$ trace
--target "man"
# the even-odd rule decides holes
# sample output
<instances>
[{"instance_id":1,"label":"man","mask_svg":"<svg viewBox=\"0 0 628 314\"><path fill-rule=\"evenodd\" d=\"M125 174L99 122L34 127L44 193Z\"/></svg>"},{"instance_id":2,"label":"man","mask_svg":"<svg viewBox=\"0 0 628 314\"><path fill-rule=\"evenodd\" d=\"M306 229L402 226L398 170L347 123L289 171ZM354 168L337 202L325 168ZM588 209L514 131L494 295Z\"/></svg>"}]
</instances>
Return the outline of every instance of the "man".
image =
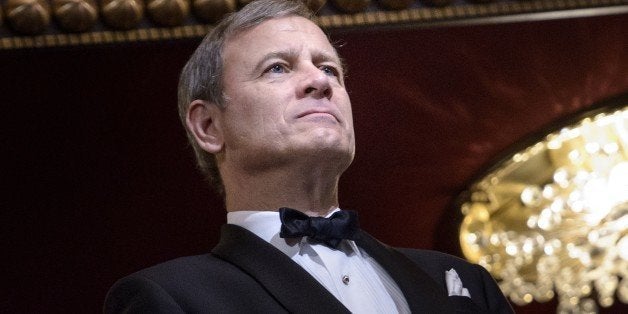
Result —
<instances>
[{"instance_id":1,"label":"man","mask_svg":"<svg viewBox=\"0 0 628 314\"><path fill-rule=\"evenodd\" d=\"M237 13L226 18L205 38L182 72L179 88L179 110L201 168L224 194L229 223L223 226L220 243L207 255L181 258L140 271L118 281L107 295L104 312L191 313L308 313L421 313L479 312L509 313L513 311L485 269L448 255L435 252L392 248L380 243L358 228L355 213L338 209L338 180L353 160L355 149L351 105L344 83L342 62L324 33L310 19L310 12L300 3L283 0L260 0L253 2Z\"/></svg>"}]
</instances>

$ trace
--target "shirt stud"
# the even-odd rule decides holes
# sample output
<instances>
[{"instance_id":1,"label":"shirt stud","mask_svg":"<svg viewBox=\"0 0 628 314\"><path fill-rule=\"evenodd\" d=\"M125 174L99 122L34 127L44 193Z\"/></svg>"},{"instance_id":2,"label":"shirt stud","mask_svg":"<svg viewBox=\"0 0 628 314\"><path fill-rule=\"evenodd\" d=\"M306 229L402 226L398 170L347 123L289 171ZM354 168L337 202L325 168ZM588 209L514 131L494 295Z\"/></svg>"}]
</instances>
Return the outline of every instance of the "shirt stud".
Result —
<instances>
[{"instance_id":1,"label":"shirt stud","mask_svg":"<svg viewBox=\"0 0 628 314\"><path fill-rule=\"evenodd\" d=\"M344 275L343 274L342 279L343 284L348 285L350 281L350 277L348 275Z\"/></svg>"}]
</instances>

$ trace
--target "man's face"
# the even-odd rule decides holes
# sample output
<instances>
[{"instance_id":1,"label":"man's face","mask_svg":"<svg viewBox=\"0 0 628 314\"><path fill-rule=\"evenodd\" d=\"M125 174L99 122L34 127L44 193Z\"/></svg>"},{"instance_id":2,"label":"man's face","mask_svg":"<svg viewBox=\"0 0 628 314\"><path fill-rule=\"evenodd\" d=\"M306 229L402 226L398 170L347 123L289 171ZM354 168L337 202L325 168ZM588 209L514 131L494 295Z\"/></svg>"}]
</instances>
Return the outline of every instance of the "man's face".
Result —
<instances>
[{"instance_id":1,"label":"man's face","mask_svg":"<svg viewBox=\"0 0 628 314\"><path fill-rule=\"evenodd\" d=\"M344 86L342 66L335 50L319 27L305 18L293 16L268 20L253 28L238 34L226 42L223 52L224 63L223 76L224 81L225 107L221 113L221 122L224 135L224 158L233 160L243 167L275 167L283 162L289 162L294 159L324 161L341 172L351 163L355 148L352 116L350 100Z\"/></svg>"}]
</instances>

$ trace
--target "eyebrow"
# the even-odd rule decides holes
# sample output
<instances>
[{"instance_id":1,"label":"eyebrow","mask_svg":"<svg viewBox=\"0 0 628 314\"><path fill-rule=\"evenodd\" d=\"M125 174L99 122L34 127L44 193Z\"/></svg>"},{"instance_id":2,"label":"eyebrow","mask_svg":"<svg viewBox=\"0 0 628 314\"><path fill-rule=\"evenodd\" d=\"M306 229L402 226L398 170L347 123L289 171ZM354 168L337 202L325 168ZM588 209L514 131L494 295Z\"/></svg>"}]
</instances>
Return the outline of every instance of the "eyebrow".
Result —
<instances>
[{"instance_id":1,"label":"eyebrow","mask_svg":"<svg viewBox=\"0 0 628 314\"><path fill-rule=\"evenodd\" d=\"M334 54L330 54L324 51L316 51L313 55L312 59L316 62L321 62L328 61L336 63L339 67L343 68L342 63L339 56L335 52Z\"/></svg>"}]
</instances>

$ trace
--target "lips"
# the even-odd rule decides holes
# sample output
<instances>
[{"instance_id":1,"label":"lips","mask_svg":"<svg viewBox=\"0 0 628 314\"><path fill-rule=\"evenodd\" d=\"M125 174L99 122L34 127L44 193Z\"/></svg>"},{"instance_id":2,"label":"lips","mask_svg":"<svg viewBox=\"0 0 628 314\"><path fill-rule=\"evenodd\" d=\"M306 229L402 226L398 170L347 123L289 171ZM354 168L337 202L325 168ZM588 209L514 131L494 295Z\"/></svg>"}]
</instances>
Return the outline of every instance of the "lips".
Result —
<instances>
[{"instance_id":1,"label":"lips","mask_svg":"<svg viewBox=\"0 0 628 314\"><path fill-rule=\"evenodd\" d=\"M332 117L337 121L339 121L338 116L336 113L328 109L317 108L313 108L298 114L297 119L306 117L311 116L319 116L323 117L324 116L328 116Z\"/></svg>"}]
</instances>

